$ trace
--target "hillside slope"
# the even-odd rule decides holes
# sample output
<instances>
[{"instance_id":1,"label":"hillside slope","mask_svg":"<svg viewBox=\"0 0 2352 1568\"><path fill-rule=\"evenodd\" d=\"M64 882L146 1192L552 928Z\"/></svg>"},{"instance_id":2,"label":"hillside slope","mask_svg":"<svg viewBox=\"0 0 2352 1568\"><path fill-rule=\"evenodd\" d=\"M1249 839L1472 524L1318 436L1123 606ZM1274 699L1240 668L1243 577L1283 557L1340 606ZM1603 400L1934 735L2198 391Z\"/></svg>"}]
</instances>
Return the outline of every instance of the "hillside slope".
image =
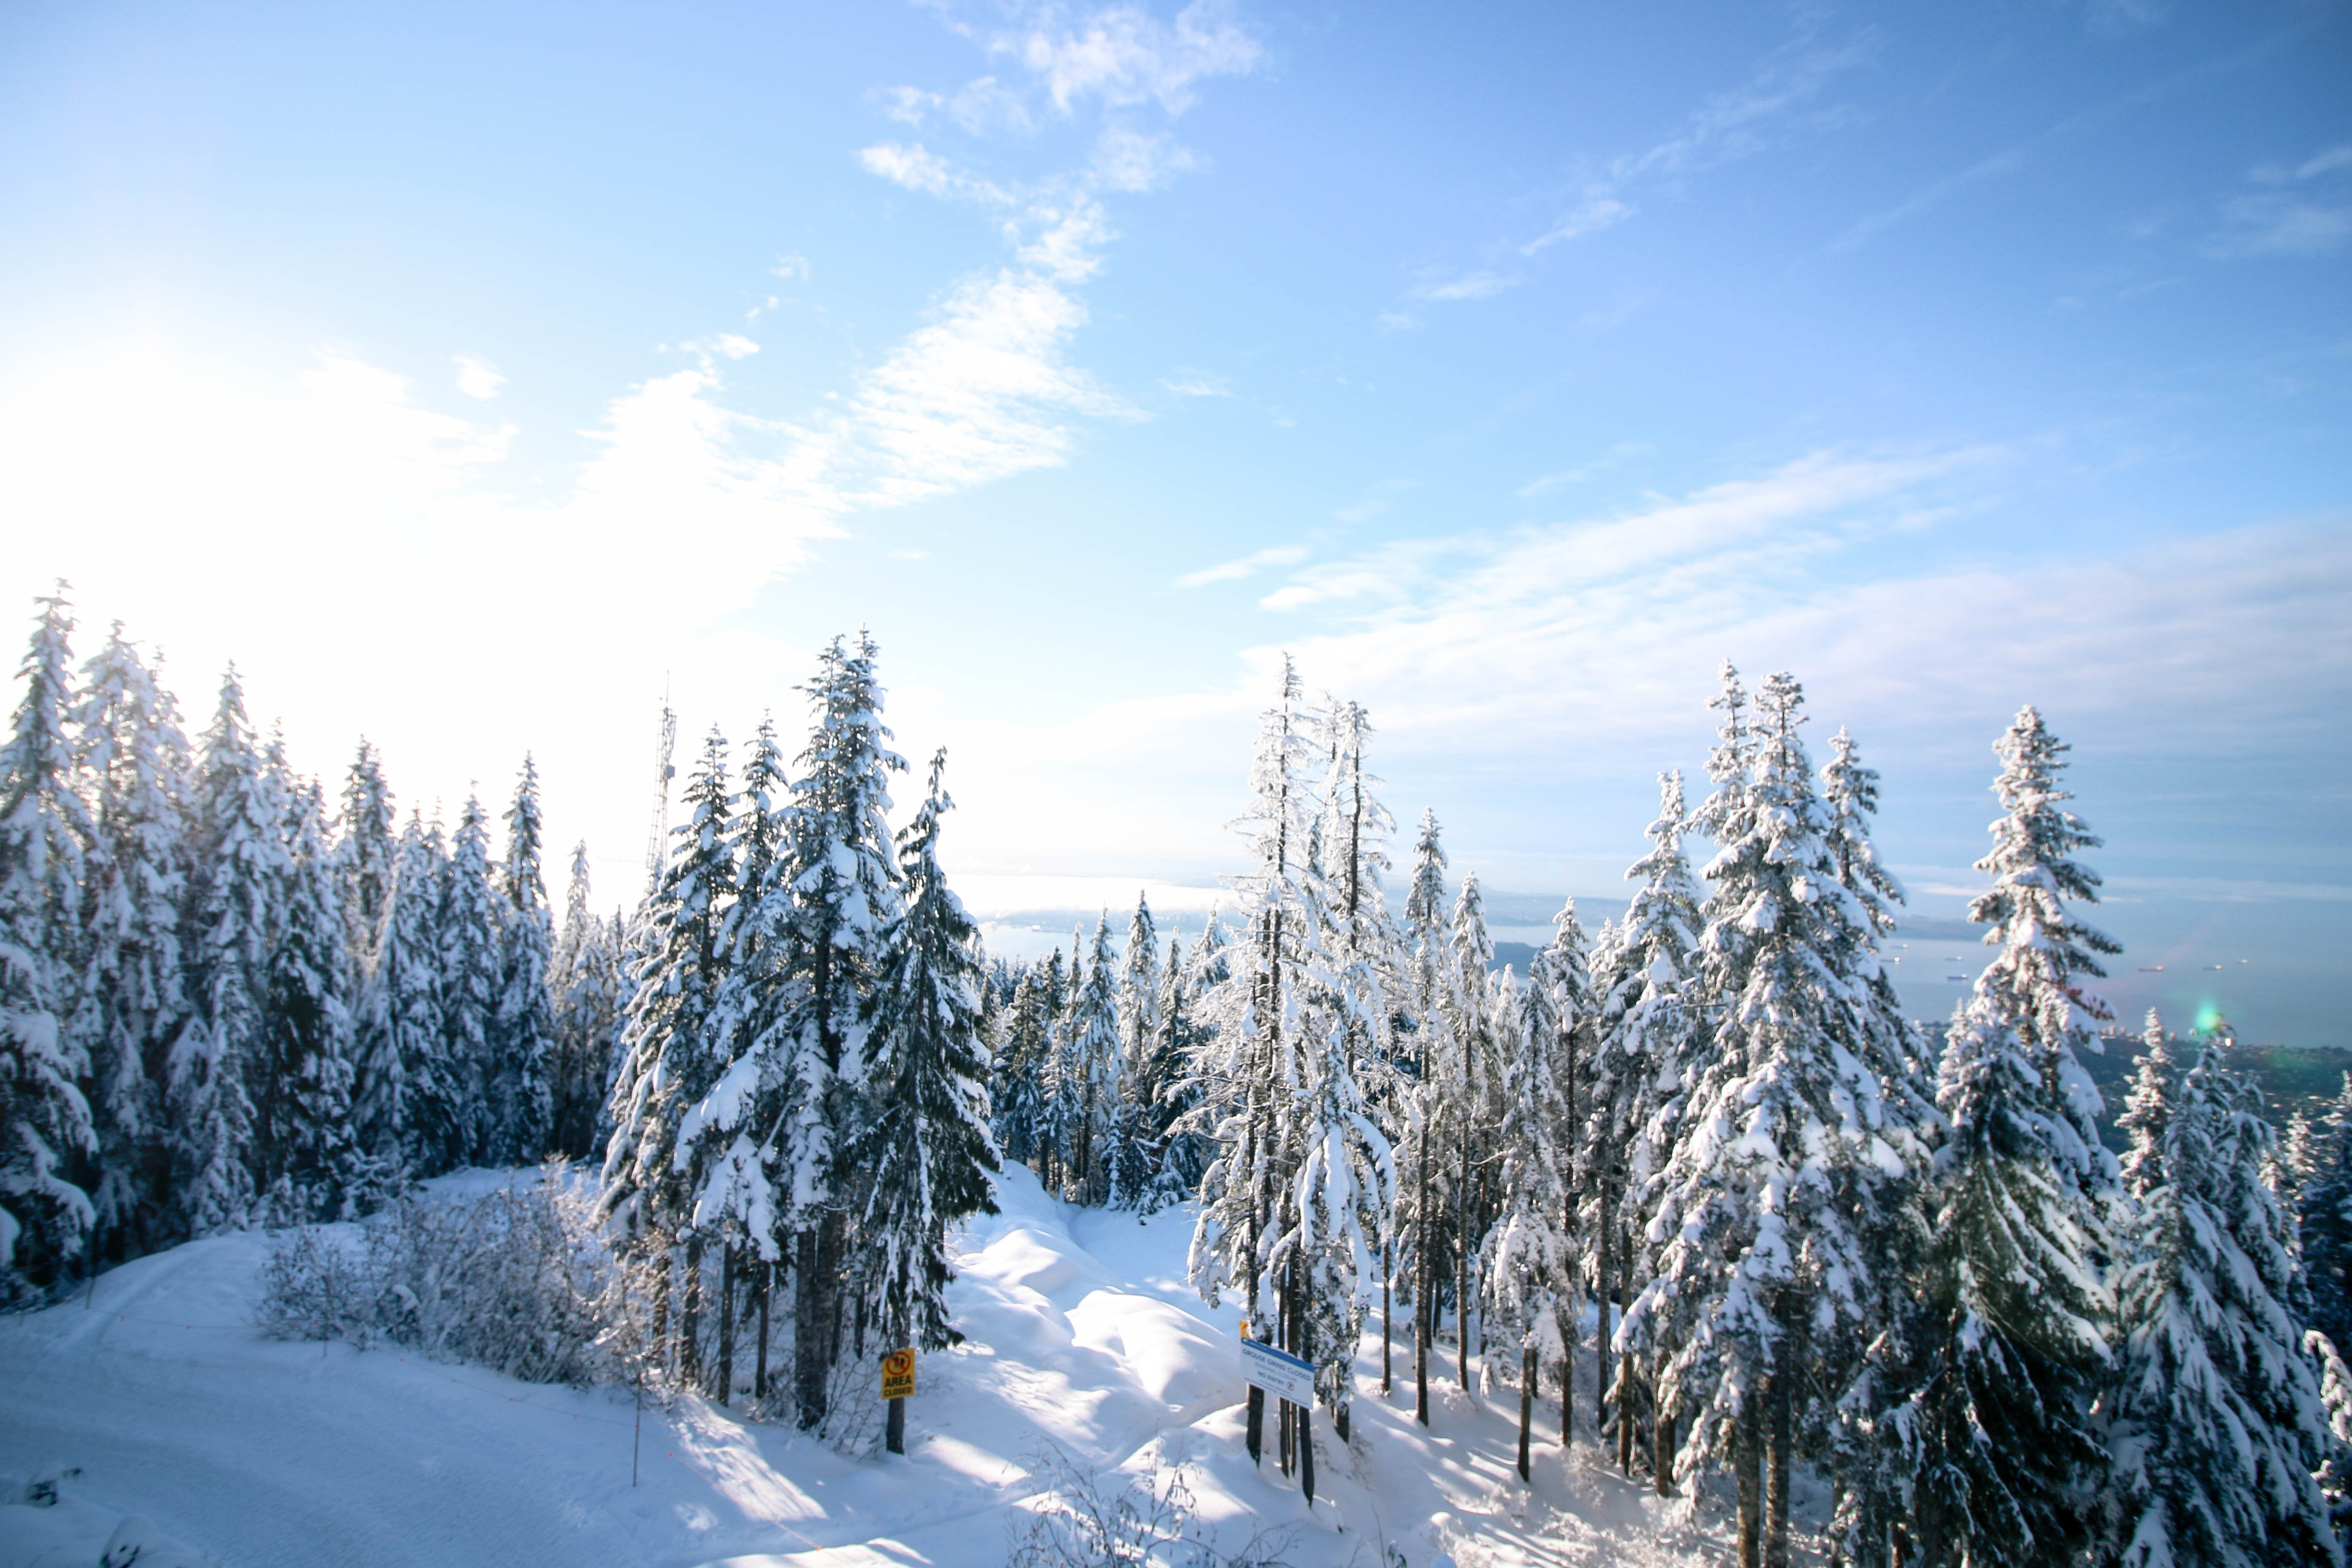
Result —
<instances>
[{"instance_id":1,"label":"hillside slope","mask_svg":"<svg viewBox=\"0 0 2352 1568\"><path fill-rule=\"evenodd\" d=\"M855 1460L783 1428L752 1425L695 1399L645 1412L640 1483L631 1486L632 1406L624 1395L537 1386L396 1352L262 1340L249 1325L269 1241L249 1234L196 1243L118 1269L100 1280L93 1309L78 1301L0 1323L0 1476L58 1462L84 1471L67 1486L80 1516L110 1521L131 1512L238 1567L515 1564L994 1568L1043 1485L1035 1461L1054 1445L1080 1468L1113 1478L1179 1471L1222 1542L1237 1548L1255 1527L1287 1528L1290 1563L1380 1565L1391 1547L1414 1568L1447 1549L1463 1563L1670 1563L1720 1556L1720 1533L1678 1517L1601 1464L1588 1437L1565 1462L1555 1440L1539 1444L1532 1489L1512 1474L1516 1393L1472 1400L1447 1386L1426 1433L1412 1421L1409 1389L1377 1396L1378 1339L1368 1338L1352 1445L1318 1422L1318 1497L1312 1510L1271 1462L1255 1470L1244 1454L1234 1312L1206 1310L1181 1282L1190 1210L1151 1217L1075 1209L1046 1197L1024 1169L1004 1178L1001 1214L966 1234L954 1300L968 1343L923 1360L906 1456ZM0 1508L0 1568L11 1568L9 1515ZM1558 1405L1545 1401L1538 1431L1557 1432Z\"/></svg>"}]
</instances>

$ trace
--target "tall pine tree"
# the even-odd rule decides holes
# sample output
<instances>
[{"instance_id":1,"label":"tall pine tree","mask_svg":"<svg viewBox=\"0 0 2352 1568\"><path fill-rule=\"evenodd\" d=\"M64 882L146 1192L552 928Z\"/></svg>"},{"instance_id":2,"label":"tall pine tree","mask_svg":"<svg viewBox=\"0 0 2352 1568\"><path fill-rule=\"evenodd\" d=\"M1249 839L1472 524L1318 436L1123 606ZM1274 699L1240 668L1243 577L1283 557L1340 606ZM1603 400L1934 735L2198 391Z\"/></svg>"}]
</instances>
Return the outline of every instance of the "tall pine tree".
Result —
<instances>
[{"instance_id":1,"label":"tall pine tree","mask_svg":"<svg viewBox=\"0 0 2352 1568\"><path fill-rule=\"evenodd\" d=\"M35 632L19 671L25 686L0 762L0 1300L12 1300L50 1283L86 1248L94 1216L88 1194L69 1178L68 1162L95 1152L89 1104L77 1081L87 1069L86 1055L68 1027L80 975L81 880L93 826L74 784L74 760L68 733L70 619L60 583L58 593L41 597Z\"/></svg>"}]
</instances>

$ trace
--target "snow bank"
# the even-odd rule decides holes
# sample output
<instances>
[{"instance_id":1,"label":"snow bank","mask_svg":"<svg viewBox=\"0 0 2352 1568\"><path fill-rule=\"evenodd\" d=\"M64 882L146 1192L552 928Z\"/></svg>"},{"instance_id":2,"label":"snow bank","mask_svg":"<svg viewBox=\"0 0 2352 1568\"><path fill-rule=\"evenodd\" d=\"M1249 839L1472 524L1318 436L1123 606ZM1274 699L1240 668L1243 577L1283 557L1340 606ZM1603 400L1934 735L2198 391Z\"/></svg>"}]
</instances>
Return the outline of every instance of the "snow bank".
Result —
<instances>
[{"instance_id":1,"label":"snow bank","mask_svg":"<svg viewBox=\"0 0 2352 1568\"><path fill-rule=\"evenodd\" d=\"M0 1507L0 1563L92 1563L126 1513L244 1568L341 1563L441 1568L513 1563L996 1568L1045 1482L1034 1471L1054 1447L1108 1485L1180 1466L1203 1521L1239 1544L1255 1529L1289 1526L1298 1566L1430 1563L1442 1549L1465 1568L1532 1563L1720 1561L1719 1531L1674 1521L1657 1500L1602 1466L1588 1440L1564 1463L1555 1438L1539 1443L1533 1488L1516 1479L1516 1394L1473 1399L1444 1384L1427 1432L1412 1421L1409 1384L1380 1399L1378 1336L1367 1339L1351 1444L1318 1420L1318 1498L1310 1511L1293 1480L1245 1458L1234 1311L1208 1310L1181 1285L1190 1208L1150 1215L1071 1209L1016 1168L1001 1184L1002 1215L978 1219L964 1237L953 1300L966 1344L922 1360L906 1455L856 1461L786 1429L754 1426L698 1400L644 1411L637 1486L629 1483L635 1415L625 1394L528 1384L399 1352L265 1341L251 1327L268 1238L252 1234L195 1242L101 1278L93 1310L78 1301L0 1323L0 1478L58 1462L82 1469L58 1510ZM451 1184L471 1196L497 1179L477 1172Z\"/></svg>"}]
</instances>

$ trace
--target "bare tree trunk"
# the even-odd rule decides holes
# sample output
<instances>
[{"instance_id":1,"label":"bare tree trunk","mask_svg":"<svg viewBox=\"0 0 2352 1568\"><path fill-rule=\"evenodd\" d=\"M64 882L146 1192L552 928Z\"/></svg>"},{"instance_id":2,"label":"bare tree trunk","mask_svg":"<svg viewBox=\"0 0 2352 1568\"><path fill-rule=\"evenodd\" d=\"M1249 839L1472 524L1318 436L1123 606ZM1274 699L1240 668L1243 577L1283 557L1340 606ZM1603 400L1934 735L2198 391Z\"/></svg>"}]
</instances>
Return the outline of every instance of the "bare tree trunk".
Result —
<instances>
[{"instance_id":1,"label":"bare tree trunk","mask_svg":"<svg viewBox=\"0 0 2352 1568\"><path fill-rule=\"evenodd\" d=\"M717 1385L714 1396L722 1405L730 1402L733 1391L735 1323L734 1313L736 1284L736 1250L731 1242L724 1245L722 1252L719 1335Z\"/></svg>"},{"instance_id":2,"label":"bare tree trunk","mask_svg":"<svg viewBox=\"0 0 2352 1568\"><path fill-rule=\"evenodd\" d=\"M1753 1391L1745 1400L1737 1428L1735 1467L1738 1503L1738 1568L1761 1568L1760 1421Z\"/></svg>"},{"instance_id":3,"label":"bare tree trunk","mask_svg":"<svg viewBox=\"0 0 2352 1568\"><path fill-rule=\"evenodd\" d=\"M827 1414L827 1384L837 1344L843 1216L837 1211L822 1211L815 1225L799 1234L800 1258L795 1279L794 1369L795 1423L803 1430L816 1430Z\"/></svg>"},{"instance_id":4,"label":"bare tree trunk","mask_svg":"<svg viewBox=\"0 0 2352 1568\"><path fill-rule=\"evenodd\" d=\"M1789 1516L1791 1447L1791 1377L1785 1370L1772 1376L1768 1391L1769 1442L1766 1483L1765 1568L1789 1568Z\"/></svg>"},{"instance_id":5,"label":"bare tree trunk","mask_svg":"<svg viewBox=\"0 0 2352 1568\"><path fill-rule=\"evenodd\" d=\"M1620 1394L1618 1409L1621 1472L1630 1478L1633 1472L1639 1405L1634 1395L1635 1374L1633 1359L1629 1349L1621 1357ZM1631 1289L1630 1238L1619 1235L1616 1251L1618 1258L1619 1320L1622 1326L1629 1311Z\"/></svg>"},{"instance_id":6,"label":"bare tree trunk","mask_svg":"<svg viewBox=\"0 0 2352 1568\"><path fill-rule=\"evenodd\" d=\"M1381 1390L1384 1398L1391 1392L1392 1370L1392 1250L1391 1243L1384 1241L1382 1246L1381 1318L1383 1333ZM1339 1432L1343 1442L1348 1436L1343 1425Z\"/></svg>"},{"instance_id":7,"label":"bare tree trunk","mask_svg":"<svg viewBox=\"0 0 2352 1568\"><path fill-rule=\"evenodd\" d=\"M680 1382L689 1387L700 1386L703 1373L699 1331L703 1241L698 1234L689 1234L686 1246L686 1268L677 1283L681 1302L679 1315L681 1344L679 1368Z\"/></svg>"},{"instance_id":8,"label":"bare tree trunk","mask_svg":"<svg viewBox=\"0 0 2352 1568\"><path fill-rule=\"evenodd\" d=\"M1418 1152L1418 1182L1419 1200L1416 1212L1419 1232L1414 1266L1416 1279L1413 1327L1414 1331L1416 1392L1416 1418L1425 1428L1430 1423L1429 1384L1429 1358L1434 1302L1434 1269L1432 1263L1431 1189L1428 1126L1424 1124Z\"/></svg>"},{"instance_id":9,"label":"bare tree trunk","mask_svg":"<svg viewBox=\"0 0 2352 1568\"><path fill-rule=\"evenodd\" d=\"M1530 1444L1534 1394L1538 1370L1537 1349L1531 1344L1524 1348L1520 1381L1520 1417L1517 1453L1517 1470L1524 1484L1530 1479Z\"/></svg>"},{"instance_id":10,"label":"bare tree trunk","mask_svg":"<svg viewBox=\"0 0 2352 1568\"><path fill-rule=\"evenodd\" d=\"M768 1392L768 1365L771 1327L771 1305L773 1288L775 1265L763 1262L758 1297L758 1328L754 1383L755 1398L764 1399Z\"/></svg>"},{"instance_id":11,"label":"bare tree trunk","mask_svg":"<svg viewBox=\"0 0 2352 1568\"><path fill-rule=\"evenodd\" d=\"M1574 1343L1577 1326L1572 1308L1562 1312L1561 1334L1563 1348L1561 1376L1562 1419L1560 1432L1561 1447L1566 1450L1572 1442L1573 1416Z\"/></svg>"},{"instance_id":12,"label":"bare tree trunk","mask_svg":"<svg viewBox=\"0 0 2352 1568\"><path fill-rule=\"evenodd\" d=\"M1607 1436L1612 1407L1609 1395L1611 1348L1610 1312L1611 1237L1614 1228L1609 1214L1609 1190L1604 1175L1598 1189L1600 1218L1596 1226L1595 1288L1596 1335L1594 1360L1596 1378L1596 1441Z\"/></svg>"}]
</instances>

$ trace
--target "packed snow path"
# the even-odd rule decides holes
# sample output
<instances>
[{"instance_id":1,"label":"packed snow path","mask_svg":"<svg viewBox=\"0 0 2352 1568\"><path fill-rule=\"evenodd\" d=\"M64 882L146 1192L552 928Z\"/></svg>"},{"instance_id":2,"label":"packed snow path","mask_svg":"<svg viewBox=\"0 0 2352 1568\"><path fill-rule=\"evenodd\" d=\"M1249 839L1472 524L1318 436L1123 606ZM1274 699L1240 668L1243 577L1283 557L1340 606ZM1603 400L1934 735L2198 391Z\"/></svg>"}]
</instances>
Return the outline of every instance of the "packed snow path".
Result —
<instances>
[{"instance_id":1,"label":"packed snow path","mask_svg":"<svg viewBox=\"0 0 2352 1568\"><path fill-rule=\"evenodd\" d=\"M1601 1464L1589 1436L1565 1462L1555 1439L1539 1441L1532 1489L1514 1474L1517 1394L1473 1401L1442 1383L1428 1432L1412 1421L1409 1382L1379 1397L1377 1333L1367 1339L1351 1446L1318 1420L1318 1495L1312 1510L1271 1460L1254 1470L1244 1451L1234 1313L1206 1310L1182 1283L1190 1209L1152 1216L1076 1209L1045 1197L1027 1171L1004 1178L1001 1215L980 1219L965 1237L954 1300L966 1345L922 1359L907 1455L855 1461L783 1428L750 1425L696 1400L645 1411L641 1482L630 1487L632 1408L626 1397L529 1384L400 1352L265 1341L250 1326L269 1241L249 1234L192 1244L106 1274L89 1310L79 1300L0 1324L0 1479L53 1462L82 1468L68 1493L93 1521L133 1513L236 1568L484 1564L993 1568L1006 1558L1036 1457L1051 1443L1110 1485L1179 1465L1204 1520L1236 1548L1255 1527L1294 1526L1288 1563L1381 1568L1383 1542L1417 1568L1445 1549L1466 1568L1489 1564L1719 1561L1717 1530L1672 1522L1657 1501ZM1538 1434L1557 1433L1558 1405L1543 1401ZM10 1568L8 1514L0 1508L0 1568Z\"/></svg>"}]
</instances>

